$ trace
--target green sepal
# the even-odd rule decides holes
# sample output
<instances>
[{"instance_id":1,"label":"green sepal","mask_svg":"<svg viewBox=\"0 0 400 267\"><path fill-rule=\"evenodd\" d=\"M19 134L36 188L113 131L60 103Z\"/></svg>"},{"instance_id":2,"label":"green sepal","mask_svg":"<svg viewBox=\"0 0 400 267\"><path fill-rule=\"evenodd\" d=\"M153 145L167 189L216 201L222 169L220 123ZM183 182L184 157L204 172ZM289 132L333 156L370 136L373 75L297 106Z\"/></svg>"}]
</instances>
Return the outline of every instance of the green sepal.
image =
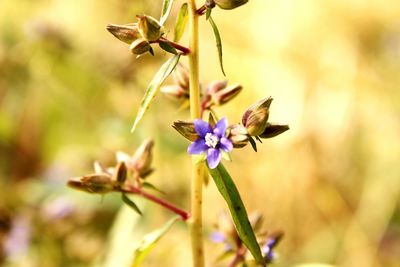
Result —
<instances>
[{"instance_id":1,"label":"green sepal","mask_svg":"<svg viewBox=\"0 0 400 267\"><path fill-rule=\"evenodd\" d=\"M142 100L136 117L133 125L131 131L133 133L136 127L143 117L145 113L148 109L150 107L151 103L158 92L162 84L166 79L172 72L178 63L180 58L180 54L175 55L162 65L158 71L153 78L148 87Z\"/></svg>"},{"instance_id":2,"label":"green sepal","mask_svg":"<svg viewBox=\"0 0 400 267\"><path fill-rule=\"evenodd\" d=\"M257 145L254 139L249 134L249 141L254 151L257 152Z\"/></svg>"},{"instance_id":3,"label":"green sepal","mask_svg":"<svg viewBox=\"0 0 400 267\"><path fill-rule=\"evenodd\" d=\"M133 209L135 211L140 215L143 215L141 211L138 207L126 194L122 194L122 198L123 202Z\"/></svg>"},{"instance_id":4,"label":"green sepal","mask_svg":"<svg viewBox=\"0 0 400 267\"><path fill-rule=\"evenodd\" d=\"M239 193L231 177L222 164L221 163L214 169L208 169L220 193L225 200L228 206L235 226L237 231L238 235L244 244L249 250L259 265L265 266L265 261L262 254L260 247L258 243L254 232L249 221L247 213L244 205L242 201Z\"/></svg>"},{"instance_id":5,"label":"green sepal","mask_svg":"<svg viewBox=\"0 0 400 267\"><path fill-rule=\"evenodd\" d=\"M158 229L148 234L143 237L134 253L134 258L133 262L131 266L134 267L138 267L142 263L144 259L149 253L154 246L160 239L163 235L165 235L175 222L177 222L180 218L181 217L177 216L169 220L165 225Z\"/></svg>"}]
</instances>

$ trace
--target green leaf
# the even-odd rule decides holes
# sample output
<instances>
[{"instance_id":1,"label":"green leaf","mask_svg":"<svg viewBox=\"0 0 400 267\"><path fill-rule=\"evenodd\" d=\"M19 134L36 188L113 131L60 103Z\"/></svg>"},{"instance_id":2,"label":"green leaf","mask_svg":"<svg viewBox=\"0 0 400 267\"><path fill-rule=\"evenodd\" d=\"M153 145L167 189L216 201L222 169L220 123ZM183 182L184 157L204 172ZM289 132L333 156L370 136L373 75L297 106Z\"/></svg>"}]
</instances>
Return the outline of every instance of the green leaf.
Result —
<instances>
[{"instance_id":1,"label":"green leaf","mask_svg":"<svg viewBox=\"0 0 400 267\"><path fill-rule=\"evenodd\" d=\"M167 19L171 10L174 0L164 0L163 2L162 11L160 19L160 24L163 25Z\"/></svg>"},{"instance_id":2,"label":"green leaf","mask_svg":"<svg viewBox=\"0 0 400 267\"><path fill-rule=\"evenodd\" d=\"M213 20L211 16L211 11L209 15L208 13L208 20L210 23L212 27L214 33L216 44L218 51L218 53L220 65L221 70L224 76L226 76L223 65L222 46L222 44L220 34L218 29L217 26Z\"/></svg>"},{"instance_id":3,"label":"green leaf","mask_svg":"<svg viewBox=\"0 0 400 267\"><path fill-rule=\"evenodd\" d=\"M161 48L167 52L171 53L172 54L176 54L174 55L178 54L177 50L170 44L168 42L160 41L159 44L160 48Z\"/></svg>"},{"instance_id":4,"label":"green leaf","mask_svg":"<svg viewBox=\"0 0 400 267\"><path fill-rule=\"evenodd\" d=\"M138 247L135 251L135 255L134 260L132 264L132 267L138 267L154 246L167 231L172 227L175 222L179 220L180 216L176 216L167 222L164 226L159 229L152 232L144 236L144 237L140 242L140 243Z\"/></svg>"},{"instance_id":5,"label":"green leaf","mask_svg":"<svg viewBox=\"0 0 400 267\"><path fill-rule=\"evenodd\" d=\"M149 108L152 101L158 92L162 84L166 79L172 72L178 63L180 58L180 54L177 54L164 63L155 75L149 85L142 100L136 117L133 125L131 131L133 133L136 127L143 117L148 108Z\"/></svg>"},{"instance_id":6,"label":"green leaf","mask_svg":"<svg viewBox=\"0 0 400 267\"><path fill-rule=\"evenodd\" d=\"M133 209L134 210L140 215L142 215L142 212L141 211L135 203L130 199L129 198L126 194L122 194L122 198L123 202Z\"/></svg>"},{"instance_id":7,"label":"green leaf","mask_svg":"<svg viewBox=\"0 0 400 267\"><path fill-rule=\"evenodd\" d=\"M231 177L222 164L221 163L214 169L208 169L219 191L225 200L228 206L234 223L237 231L240 238L256 260L258 264L265 266L265 262L263 257L258 243L253 230L249 221L247 213L238 191Z\"/></svg>"},{"instance_id":8,"label":"green leaf","mask_svg":"<svg viewBox=\"0 0 400 267\"><path fill-rule=\"evenodd\" d=\"M187 3L183 3L181 7L175 24L174 41L174 42L178 42L182 36L184 32L186 24L188 20L188 5Z\"/></svg>"}]
</instances>

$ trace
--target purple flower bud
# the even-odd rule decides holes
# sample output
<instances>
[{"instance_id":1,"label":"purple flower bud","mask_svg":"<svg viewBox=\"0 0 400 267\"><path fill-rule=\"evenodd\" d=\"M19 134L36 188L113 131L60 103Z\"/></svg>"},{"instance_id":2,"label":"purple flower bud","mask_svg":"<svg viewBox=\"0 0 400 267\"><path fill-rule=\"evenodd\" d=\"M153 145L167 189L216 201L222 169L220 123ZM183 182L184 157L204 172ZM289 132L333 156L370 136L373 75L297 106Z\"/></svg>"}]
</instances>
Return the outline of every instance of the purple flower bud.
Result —
<instances>
[{"instance_id":1,"label":"purple flower bud","mask_svg":"<svg viewBox=\"0 0 400 267\"><path fill-rule=\"evenodd\" d=\"M247 145L249 141L249 135L246 128L243 126L239 124L235 124L228 127L229 136L228 134L229 141L230 139L232 143L234 148L241 148Z\"/></svg>"}]
</instances>

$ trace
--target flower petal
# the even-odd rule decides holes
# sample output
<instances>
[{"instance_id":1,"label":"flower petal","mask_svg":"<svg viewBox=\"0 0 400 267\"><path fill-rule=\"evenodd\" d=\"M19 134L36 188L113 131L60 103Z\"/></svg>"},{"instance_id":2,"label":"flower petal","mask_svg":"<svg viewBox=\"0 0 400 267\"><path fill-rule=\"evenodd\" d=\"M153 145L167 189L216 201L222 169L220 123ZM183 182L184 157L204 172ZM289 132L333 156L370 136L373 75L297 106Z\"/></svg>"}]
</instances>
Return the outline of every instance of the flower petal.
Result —
<instances>
[{"instance_id":1,"label":"flower petal","mask_svg":"<svg viewBox=\"0 0 400 267\"><path fill-rule=\"evenodd\" d=\"M211 148L207 150L207 161L210 168L212 169L216 168L221 160L221 152L217 149Z\"/></svg>"},{"instance_id":2,"label":"flower petal","mask_svg":"<svg viewBox=\"0 0 400 267\"><path fill-rule=\"evenodd\" d=\"M207 151L208 147L205 143L204 139L198 139L189 146L187 151L188 151L189 154L200 154L206 151Z\"/></svg>"},{"instance_id":3,"label":"flower petal","mask_svg":"<svg viewBox=\"0 0 400 267\"><path fill-rule=\"evenodd\" d=\"M223 136L220 140L220 148L226 152L230 152L233 148L233 144L232 143L228 138L224 137Z\"/></svg>"},{"instance_id":4,"label":"flower petal","mask_svg":"<svg viewBox=\"0 0 400 267\"><path fill-rule=\"evenodd\" d=\"M228 124L228 122L226 118L223 118L217 122L214 127L213 132L216 135L221 138L221 137L225 136L225 134Z\"/></svg>"},{"instance_id":5,"label":"flower petal","mask_svg":"<svg viewBox=\"0 0 400 267\"><path fill-rule=\"evenodd\" d=\"M207 133L211 133L212 131L212 130L209 124L203 120L197 119L195 120L194 121L194 125L196 133L202 138L204 138Z\"/></svg>"}]
</instances>

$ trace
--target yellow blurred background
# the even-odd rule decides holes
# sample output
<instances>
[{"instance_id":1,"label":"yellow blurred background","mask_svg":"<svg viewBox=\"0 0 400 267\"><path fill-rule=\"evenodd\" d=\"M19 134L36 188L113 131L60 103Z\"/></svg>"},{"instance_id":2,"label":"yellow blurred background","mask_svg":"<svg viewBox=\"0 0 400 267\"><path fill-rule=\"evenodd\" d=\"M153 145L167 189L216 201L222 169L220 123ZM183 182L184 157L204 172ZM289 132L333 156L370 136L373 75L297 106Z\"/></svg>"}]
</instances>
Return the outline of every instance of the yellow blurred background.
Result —
<instances>
[{"instance_id":1,"label":"yellow blurred background","mask_svg":"<svg viewBox=\"0 0 400 267\"><path fill-rule=\"evenodd\" d=\"M400 1L318 0L251 0L248 4L232 11L215 10L212 15L221 32L227 78L231 83L240 82L244 88L243 92L228 105L218 108L217 112L233 123L239 122L246 107L261 98L273 96L270 121L289 124L291 129L278 137L264 141L256 154L249 146L232 152L232 162L225 164L234 178L249 212L260 211L264 216L266 230L285 230L285 237L277 249L280 258L273 266L293 266L305 263L321 263L349 267L394 267L400 265L400 91ZM92 161L113 162L116 149L132 153L145 137L155 138L155 172L149 179L166 192L165 197L183 208L189 207L190 159L186 153L187 142L177 135L170 125L176 119L188 119L189 113L176 109L180 105L159 94L135 134L129 132L140 100L149 81L168 55L157 49L155 58L148 55L136 59L123 44L105 30L106 23L126 24L135 21L135 14L159 15L162 1L28 0L1 0L0 5L0 246L0 265L5 266L125 266L132 256L133 243L168 220L171 214L150 203L137 199L145 215L140 217L122 205L118 196L101 197L74 191L64 185L69 178L91 172ZM179 224L157 245L142 266L190 266L191 258L186 226ZM202 19L200 26L201 38L200 51L202 85L224 78L219 68L214 39L210 25ZM228 209L212 183L204 191L205 232L211 233L221 211ZM207 242L206 247L209 266L227 266L213 261L223 247ZM172 37L174 23L181 1L176 1L167 25ZM187 34L181 42L187 46Z\"/></svg>"}]
</instances>

